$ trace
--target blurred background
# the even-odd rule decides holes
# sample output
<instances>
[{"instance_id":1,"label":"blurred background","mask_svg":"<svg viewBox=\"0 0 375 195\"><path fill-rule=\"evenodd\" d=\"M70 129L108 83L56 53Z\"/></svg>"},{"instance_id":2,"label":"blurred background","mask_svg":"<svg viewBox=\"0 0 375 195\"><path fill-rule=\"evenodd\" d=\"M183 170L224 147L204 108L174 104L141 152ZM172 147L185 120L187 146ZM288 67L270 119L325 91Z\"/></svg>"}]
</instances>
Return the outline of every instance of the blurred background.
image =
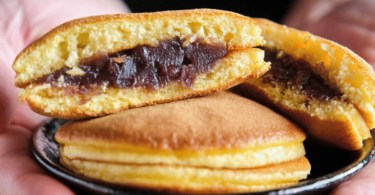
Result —
<instances>
[{"instance_id":1,"label":"blurred background","mask_svg":"<svg viewBox=\"0 0 375 195\"><path fill-rule=\"evenodd\" d=\"M136 13L145 12L150 12L172 10L203 8L219 9L224 10L236 12L246 16L267 18L276 22L280 23L282 19L288 11L292 4L292 0L257 0L259 1L249 0L191 0L187 1L165 0L124 0L132 12Z\"/></svg>"}]
</instances>

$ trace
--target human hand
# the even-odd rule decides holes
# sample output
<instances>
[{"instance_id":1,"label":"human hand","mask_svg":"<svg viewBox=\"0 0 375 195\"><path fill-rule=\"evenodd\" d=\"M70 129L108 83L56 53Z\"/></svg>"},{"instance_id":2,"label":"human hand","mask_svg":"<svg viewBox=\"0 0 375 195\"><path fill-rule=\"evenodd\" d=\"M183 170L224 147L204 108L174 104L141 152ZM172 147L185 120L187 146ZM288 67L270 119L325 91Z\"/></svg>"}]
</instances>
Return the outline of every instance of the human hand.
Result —
<instances>
[{"instance_id":1,"label":"human hand","mask_svg":"<svg viewBox=\"0 0 375 195\"><path fill-rule=\"evenodd\" d=\"M347 181L339 185L331 194L332 195L369 195L374 194L375 190L375 161L372 161L371 163L357 174L351 178Z\"/></svg>"},{"instance_id":2,"label":"human hand","mask_svg":"<svg viewBox=\"0 0 375 195\"><path fill-rule=\"evenodd\" d=\"M68 195L73 193L70 189L45 173L39 166L33 158L31 154L31 142L34 130L46 118L32 112L25 103L21 104L17 101L18 90L14 85L15 72L11 68L13 61L18 53L30 43L54 27L66 21L76 18L92 15L120 13L130 12L125 5L119 0L67 0L61 1L39 0L24 0L6 1L4 0L0 2L0 194L14 195L19 194L26 195L48 195L52 194L57 195Z\"/></svg>"},{"instance_id":3,"label":"human hand","mask_svg":"<svg viewBox=\"0 0 375 195\"><path fill-rule=\"evenodd\" d=\"M284 21L286 25L302 30L308 31L316 35L332 40L349 48L363 58L375 68L375 1L369 0L299 0ZM375 160L348 181L341 184L331 193L334 195L350 195L373 194L375 191Z\"/></svg>"},{"instance_id":4,"label":"human hand","mask_svg":"<svg viewBox=\"0 0 375 195\"><path fill-rule=\"evenodd\" d=\"M334 41L349 48L363 58L375 68L375 1L371 0L299 0L284 21L286 25L302 30L308 31L314 34Z\"/></svg>"}]
</instances>

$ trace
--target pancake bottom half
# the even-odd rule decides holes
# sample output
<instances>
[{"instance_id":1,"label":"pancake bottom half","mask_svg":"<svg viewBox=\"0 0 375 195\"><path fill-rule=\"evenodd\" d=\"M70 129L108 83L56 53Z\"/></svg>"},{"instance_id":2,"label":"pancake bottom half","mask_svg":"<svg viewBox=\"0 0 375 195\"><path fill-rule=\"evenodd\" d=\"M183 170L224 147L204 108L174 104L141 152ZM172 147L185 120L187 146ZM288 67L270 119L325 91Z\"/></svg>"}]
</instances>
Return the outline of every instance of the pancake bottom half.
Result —
<instances>
[{"instance_id":1,"label":"pancake bottom half","mask_svg":"<svg viewBox=\"0 0 375 195\"><path fill-rule=\"evenodd\" d=\"M241 169L226 169L182 166L134 164L122 164L101 162L80 160L70 160L63 156L60 160L62 164L75 172L83 175L89 177L112 183L127 185L132 187L162 191L192 193L213 193L236 192L241 192L260 191L285 187L298 183L299 180L305 179L310 172L311 167L308 161L304 156L296 160L274 165L259 168Z\"/></svg>"},{"instance_id":2,"label":"pancake bottom half","mask_svg":"<svg viewBox=\"0 0 375 195\"><path fill-rule=\"evenodd\" d=\"M304 156L305 152L302 141L307 137L296 125L267 108L239 96L226 92L222 92L212 95L149 107L138 108L95 119L70 122L61 127L56 135L56 139L60 144L60 162L69 169L80 174L107 182L120 184L132 187L171 192L208 193L239 192L260 191L293 185L301 179L305 179L310 172L310 164Z\"/></svg>"}]
</instances>

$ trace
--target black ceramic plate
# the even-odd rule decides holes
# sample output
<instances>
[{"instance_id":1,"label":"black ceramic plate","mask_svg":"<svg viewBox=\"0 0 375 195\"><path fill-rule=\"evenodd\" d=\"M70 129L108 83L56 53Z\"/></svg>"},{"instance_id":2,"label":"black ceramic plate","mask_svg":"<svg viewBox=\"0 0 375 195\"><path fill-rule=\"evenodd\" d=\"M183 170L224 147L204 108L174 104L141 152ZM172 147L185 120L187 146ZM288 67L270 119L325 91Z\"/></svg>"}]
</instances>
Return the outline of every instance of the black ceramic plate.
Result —
<instances>
[{"instance_id":1,"label":"black ceramic plate","mask_svg":"<svg viewBox=\"0 0 375 195\"><path fill-rule=\"evenodd\" d=\"M373 158L375 154L373 138L364 141L364 146L361 150L355 151L346 151L305 143L306 155L311 164L312 168L311 173L306 180L302 181L291 187L256 193L244 193L241 195L253 195L300 194L326 194L339 184L355 174L366 166ZM70 171L61 166L58 159L58 144L53 137L60 126L67 122L67 120L57 119L52 119L39 128L34 136L33 143L33 154L39 163L54 176L73 189L78 194L105 194L128 195L136 195L159 194L155 192L143 191L139 189L131 189L123 186L111 184L81 176ZM375 136L374 130L371 136Z\"/></svg>"}]
</instances>

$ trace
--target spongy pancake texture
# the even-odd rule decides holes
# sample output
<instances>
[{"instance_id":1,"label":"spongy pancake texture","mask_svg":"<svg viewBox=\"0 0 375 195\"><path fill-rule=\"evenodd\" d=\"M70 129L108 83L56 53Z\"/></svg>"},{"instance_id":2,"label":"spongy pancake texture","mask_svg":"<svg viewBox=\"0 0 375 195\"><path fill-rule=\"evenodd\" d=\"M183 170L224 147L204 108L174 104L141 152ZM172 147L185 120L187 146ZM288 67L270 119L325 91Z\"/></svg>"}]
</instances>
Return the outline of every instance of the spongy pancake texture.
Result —
<instances>
[{"instance_id":1,"label":"spongy pancake texture","mask_svg":"<svg viewBox=\"0 0 375 195\"><path fill-rule=\"evenodd\" d=\"M112 147L85 145L60 145L63 149L63 155L69 159L78 159L90 161L95 161L115 163L140 164L157 164L180 165L201 167L222 168L248 168L264 166L294 160L305 155L305 151L302 141L289 143L236 149L224 149L192 151L172 151L154 150L145 148L129 147Z\"/></svg>"},{"instance_id":2,"label":"spongy pancake texture","mask_svg":"<svg viewBox=\"0 0 375 195\"><path fill-rule=\"evenodd\" d=\"M306 130L310 137L320 141L328 145L343 149L352 150L356 150L362 147L363 141L371 136L367 126L360 112L350 103L340 100L323 101L315 100L309 100L306 95L295 89L287 89L280 85L272 86L274 85L264 83L261 79L251 79L242 86L245 93L250 98L271 107L276 105L278 110L280 110L287 116L292 119L298 124Z\"/></svg>"},{"instance_id":3,"label":"spongy pancake texture","mask_svg":"<svg viewBox=\"0 0 375 195\"><path fill-rule=\"evenodd\" d=\"M267 190L289 186L295 184L301 179L305 179L310 172L311 167L308 161L305 157L292 161L276 165L265 167L250 169L213 169L192 167L176 166L154 165L144 165L116 164L101 162L78 160L70 160L63 157L59 159L63 165L82 175L108 182L126 185L145 189L149 188L155 190L162 191L190 193L213 193L236 192L246 192Z\"/></svg>"},{"instance_id":4,"label":"spongy pancake texture","mask_svg":"<svg viewBox=\"0 0 375 195\"><path fill-rule=\"evenodd\" d=\"M258 77L265 73L269 69L270 65L263 61L264 57L264 51L254 48L235 51L231 52L219 62L215 66L208 74L201 74L195 79L193 89L183 87L180 83L170 83L160 89L151 91L141 87L125 89L113 88L104 88L102 94L93 96L69 95L64 95L64 89L58 90L56 89L52 90L51 85L47 84L35 86L30 85L25 89L21 90L19 98L27 101L32 110L43 115L61 118L74 119L79 119L100 116L132 108L159 103L171 101L214 92L224 90L241 83L251 78ZM79 102L83 99L89 99L88 102L82 105Z\"/></svg>"},{"instance_id":5,"label":"spongy pancake texture","mask_svg":"<svg viewBox=\"0 0 375 195\"><path fill-rule=\"evenodd\" d=\"M309 63L313 72L324 80L330 87L338 90L343 94L340 99L326 101L320 100L311 100L304 94L296 88L287 88L276 83L272 84L263 82L262 78L256 79L251 79L242 86L247 95L257 101L272 107L275 107L306 130L310 137L329 145L343 149L352 150L356 150L362 147L362 141L370 137L369 129L373 128L375 124L374 95L374 71L365 61L346 48L335 43L310 34L310 33L300 31L273 23L264 19L255 19L263 29L262 34L267 42L264 47L287 54L298 60L303 60Z\"/></svg>"},{"instance_id":6,"label":"spongy pancake texture","mask_svg":"<svg viewBox=\"0 0 375 195\"><path fill-rule=\"evenodd\" d=\"M26 84L33 79L49 74L66 66L72 68L78 65L79 61L84 58L87 58L99 51L113 53L127 49L131 49L138 45L153 45L157 44L159 40L170 39L176 37L183 38L189 35L196 35L204 38L209 37L217 39L230 49L240 49L252 47L263 44L263 40L260 34L261 30L259 26L251 19L235 13L216 10L202 9L198 10L172 11L137 14L125 14L94 16L70 21L57 27L35 42L22 51L14 62L13 68L17 72L16 85Z\"/></svg>"},{"instance_id":7,"label":"spongy pancake texture","mask_svg":"<svg viewBox=\"0 0 375 195\"><path fill-rule=\"evenodd\" d=\"M280 25L274 23L264 19L256 19L256 20L262 28L262 35L265 39L267 41L265 46L271 48L281 50L298 59L303 59L311 64L313 71L318 74L328 83L338 87L339 91L344 94L343 98L353 104L360 112L368 126L368 130L375 127L375 112L374 108L375 102L375 73L371 66L358 56L348 49L338 44L313 35L307 32L300 31ZM327 75L319 74L317 66L323 61L327 73Z\"/></svg>"}]
</instances>

